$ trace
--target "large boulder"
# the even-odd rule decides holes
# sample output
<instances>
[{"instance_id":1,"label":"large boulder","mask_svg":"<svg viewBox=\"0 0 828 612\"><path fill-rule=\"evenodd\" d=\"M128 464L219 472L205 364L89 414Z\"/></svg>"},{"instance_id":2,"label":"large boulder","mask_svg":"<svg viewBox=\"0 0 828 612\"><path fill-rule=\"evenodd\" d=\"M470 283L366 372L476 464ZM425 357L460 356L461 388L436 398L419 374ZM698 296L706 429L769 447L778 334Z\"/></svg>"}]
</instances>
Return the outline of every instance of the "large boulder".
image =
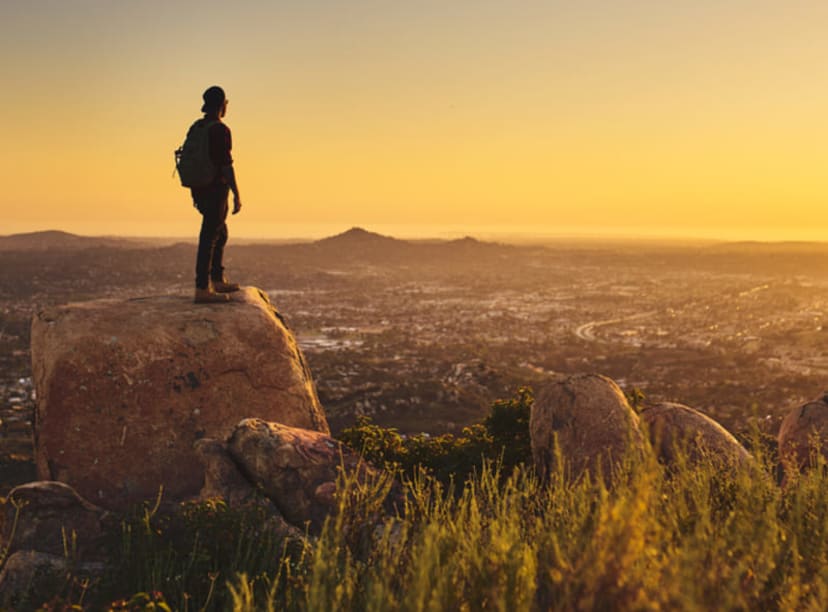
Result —
<instances>
[{"instance_id":1,"label":"large boulder","mask_svg":"<svg viewBox=\"0 0 828 612\"><path fill-rule=\"evenodd\" d=\"M778 445L780 457L784 466L786 474L791 474L812 467L813 454L818 450L823 458L828 458L828 393L821 398L810 402L792 410L783 420L778 435Z\"/></svg>"},{"instance_id":2,"label":"large boulder","mask_svg":"<svg viewBox=\"0 0 828 612\"><path fill-rule=\"evenodd\" d=\"M84 497L105 508L120 510L133 503L156 497L162 485L165 499L172 502L198 494L203 482L203 467L192 446L201 437L226 438L241 418L254 416L320 432L330 431L316 394L310 372L290 330L262 291L249 287L232 295L230 304L194 305L190 296L166 296L78 303L43 310L34 317L32 327L32 360L37 399L35 434L35 459L39 479L68 482Z\"/></svg>"},{"instance_id":3,"label":"large boulder","mask_svg":"<svg viewBox=\"0 0 828 612\"><path fill-rule=\"evenodd\" d=\"M557 443L567 477L578 478L588 471L595 477L599 472L608 483L617 465L629 453L640 453L646 449L647 443L640 429L638 417L632 409L622 391L610 378L596 374L586 374L555 380L540 387L530 413L530 434L533 459L537 472L544 477L559 469L555 447Z\"/></svg>"},{"instance_id":4,"label":"large boulder","mask_svg":"<svg viewBox=\"0 0 828 612\"><path fill-rule=\"evenodd\" d=\"M641 420L646 426L653 446L662 462L668 465L675 464L679 452L684 452L691 463L696 463L705 459L717 461L721 465L732 467L746 467L753 464L752 457L731 433L711 418L687 406L678 403L664 402L648 406L639 415Z\"/></svg>"},{"instance_id":5,"label":"large boulder","mask_svg":"<svg viewBox=\"0 0 828 612\"><path fill-rule=\"evenodd\" d=\"M228 452L243 474L273 501L287 521L296 526L309 525L312 531L318 532L327 516L336 509L337 483L341 470L363 482L378 476L376 470L364 462L360 456L326 434L291 427L258 419L246 419L239 423L227 442Z\"/></svg>"}]
</instances>

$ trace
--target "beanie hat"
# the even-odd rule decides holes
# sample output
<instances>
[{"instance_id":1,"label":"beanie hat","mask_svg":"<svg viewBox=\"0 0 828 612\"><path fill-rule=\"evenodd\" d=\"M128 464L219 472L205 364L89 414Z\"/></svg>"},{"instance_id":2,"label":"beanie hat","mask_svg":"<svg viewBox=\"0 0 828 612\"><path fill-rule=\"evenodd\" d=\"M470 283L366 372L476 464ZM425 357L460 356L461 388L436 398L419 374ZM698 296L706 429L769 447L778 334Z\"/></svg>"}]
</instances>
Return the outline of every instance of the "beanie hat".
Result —
<instances>
[{"instance_id":1,"label":"beanie hat","mask_svg":"<svg viewBox=\"0 0 828 612\"><path fill-rule=\"evenodd\" d=\"M220 109L226 99L224 90L218 86L212 86L203 93L203 97L204 103L201 109L203 113L212 110L216 110Z\"/></svg>"}]
</instances>

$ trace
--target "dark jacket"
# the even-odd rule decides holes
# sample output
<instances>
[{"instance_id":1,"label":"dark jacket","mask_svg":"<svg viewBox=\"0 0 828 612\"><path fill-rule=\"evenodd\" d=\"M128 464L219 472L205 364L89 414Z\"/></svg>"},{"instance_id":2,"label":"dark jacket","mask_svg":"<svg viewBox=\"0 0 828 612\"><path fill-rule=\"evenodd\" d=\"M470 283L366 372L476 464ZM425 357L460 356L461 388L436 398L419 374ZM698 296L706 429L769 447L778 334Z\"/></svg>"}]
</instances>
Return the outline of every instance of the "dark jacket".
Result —
<instances>
[{"instance_id":1,"label":"dark jacket","mask_svg":"<svg viewBox=\"0 0 828 612\"><path fill-rule=\"evenodd\" d=\"M212 192L226 187L226 182L222 174L221 168L232 165L233 161L231 154L232 144L232 138L230 129L218 119L206 117L200 121L216 121L209 129L208 139L209 153L212 162L216 169L216 175L212 183L206 186L191 189L194 198L207 192Z\"/></svg>"}]
</instances>

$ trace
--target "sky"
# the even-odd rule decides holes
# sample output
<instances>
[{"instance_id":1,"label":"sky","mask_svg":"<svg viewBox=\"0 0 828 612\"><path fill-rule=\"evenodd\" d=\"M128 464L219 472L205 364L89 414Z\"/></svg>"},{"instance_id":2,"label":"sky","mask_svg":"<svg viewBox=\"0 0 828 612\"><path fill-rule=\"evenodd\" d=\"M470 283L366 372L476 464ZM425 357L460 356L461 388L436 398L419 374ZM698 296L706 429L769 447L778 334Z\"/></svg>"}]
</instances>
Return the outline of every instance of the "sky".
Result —
<instances>
[{"instance_id":1,"label":"sky","mask_svg":"<svg viewBox=\"0 0 828 612\"><path fill-rule=\"evenodd\" d=\"M225 121L233 132L233 153L244 209L230 221L230 236L274 238L329 235L356 225L399 236L503 233L686 236L767 239L826 239L828 232L828 2L744 0L582 0L578 2L505 0L253 1L4 0L0 6L0 82L4 84L5 146L0 149L5 215L0 218L0 234L55 229L94 235L195 236L201 219L174 175L173 152L200 111L203 90L221 84L230 100Z\"/></svg>"}]
</instances>

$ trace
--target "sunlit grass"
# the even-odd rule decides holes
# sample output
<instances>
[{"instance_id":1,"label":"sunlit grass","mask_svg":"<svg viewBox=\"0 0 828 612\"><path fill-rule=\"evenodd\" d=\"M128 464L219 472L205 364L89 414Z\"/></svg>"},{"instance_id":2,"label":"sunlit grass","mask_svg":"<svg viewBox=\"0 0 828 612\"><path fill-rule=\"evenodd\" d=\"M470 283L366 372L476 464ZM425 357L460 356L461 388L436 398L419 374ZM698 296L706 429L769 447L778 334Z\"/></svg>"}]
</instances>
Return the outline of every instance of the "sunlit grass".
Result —
<instances>
[{"instance_id":1,"label":"sunlit grass","mask_svg":"<svg viewBox=\"0 0 828 612\"><path fill-rule=\"evenodd\" d=\"M371 537L372 547L354 547L354 518L363 515L360 495L343 497L339 515L330 519L313 549L302 586L292 595L292 609L394 610L530 610L534 609L621 610L669 609L674 610L747 609L760 610L824 609L828 603L828 481L820 469L796 478L782 491L772 479L753 470L729 471L713 461L668 472L650 458L625 466L617 485L608 491L600 478L566 482L558 472L546 486L538 482L529 470L519 469L506 479L489 465L465 485L459 495L446 495L440 483L429 479L407 483L408 502L403 517L391 517L378 526L362 526L362 537ZM235 600L238 611L274 604L278 596L260 601Z\"/></svg>"},{"instance_id":2,"label":"sunlit grass","mask_svg":"<svg viewBox=\"0 0 828 612\"><path fill-rule=\"evenodd\" d=\"M421 470L403 477L401 496L390 488L389 472L369 482L342 475L337 511L328 518L319 537L308 537L306 545L286 542L267 530L258 511L233 511L219 502L188 506L172 522L149 512L122 526L113 558L118 559L103 582L95 585L88 601L105 602L158 590L174 610L509 610L819 610L828 608L828 471L822 458L809 473L791 476L783 489L771 476L773 465L760 455L754 468L732 468L710 457L696 464L682 457L669 470L647 455L626 458L608 488L603 477L567 479L563 460L544 483L524 464L506 473L488 460L466 481L449 485ZM395 512L384 512L388 494L399 500Z\"/></svg>"}]
</instances>

